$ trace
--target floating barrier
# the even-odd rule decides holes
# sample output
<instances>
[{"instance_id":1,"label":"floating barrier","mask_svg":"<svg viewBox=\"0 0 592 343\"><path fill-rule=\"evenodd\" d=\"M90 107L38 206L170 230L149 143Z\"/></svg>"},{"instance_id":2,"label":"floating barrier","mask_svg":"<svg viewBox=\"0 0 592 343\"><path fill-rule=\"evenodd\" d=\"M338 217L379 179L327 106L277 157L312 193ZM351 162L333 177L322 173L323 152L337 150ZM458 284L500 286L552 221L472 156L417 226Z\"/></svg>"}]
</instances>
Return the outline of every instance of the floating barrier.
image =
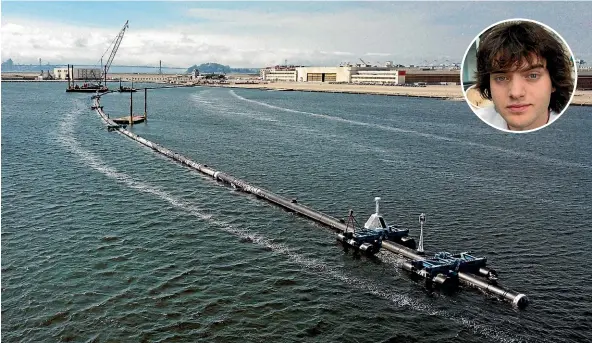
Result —
<instances>
[{"instance_id":1,"label":"floating barrier","mask_svg":"<svg viewBox=\"0 0 592 343\"><path fill-rule=\"evenodd\" d=\"M234 188L254 195L327 226L338 232L337 239L361 252L372 255L376 253L382 248L398 255L406 259L401 266L404 270L424 278L428 286L440 286L445 287L456 286L459 282L497 296L511 303L518 308L525 308L530 301L524 294L502 288L497 283L497 273L493 270L485 267L485 259L475 257L466 253L455 255L447 253L438 253L430 260L423 255L423 232L419 244L421 251L415 251L415 241L407 236L408 230L401 230L387 225L383 218L379 215L378 203L381 198L376 198L376 213L371 216L366 223L364 230L359 230L358 240L352 232L350 221L346 222L323 213L301 204L295 199L291 199L275 194L270 191L251 185L245 181L193 161L186 157L128 131L125 127L117 124L104 112L100 102L100 94L92 97L93 103L92 107L106 123L109 131L116 131L151 149L195 170L227 184ZM420 221L422 228L425 221L425 215L421 214ZM376 238L380 236L380 245L377 245ZM373 229L375 233L368 232Z\"/></svg>"}]
</instances>

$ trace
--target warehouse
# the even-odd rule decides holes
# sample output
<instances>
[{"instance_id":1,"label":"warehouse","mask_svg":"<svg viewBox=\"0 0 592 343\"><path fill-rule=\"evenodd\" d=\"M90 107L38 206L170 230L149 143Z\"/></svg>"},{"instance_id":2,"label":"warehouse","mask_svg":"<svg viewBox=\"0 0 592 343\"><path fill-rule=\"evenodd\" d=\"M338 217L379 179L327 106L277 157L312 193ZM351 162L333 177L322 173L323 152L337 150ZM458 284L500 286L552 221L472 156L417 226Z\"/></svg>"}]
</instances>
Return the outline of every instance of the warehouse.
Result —
<instances>
[{"instance_id":1,"label":"warehouse","mask_svg":"<svg viewBox=\"0 0 592 343\"><path fill-rule=\"evenodd\" d=\"M577 89L580 90L592 90L592 69L588 69L590 70L581 70L578 72Z\"/></svg>"},{"instance_id":2,"label":"warehouse","mask_svg":"<svg viewBox=\"0 0 592 343\"><path fill-rule=\"evenodd\" d=\"M74 80L100 80L102 77L101 68L73 68L73 74ZM54 68L53 74L56 79L61 80L67 80L68 70L67 66L60 68Z\"/></svg>"},{"instance_id":3,"label":"warehouse","mask_svg":"<svg viewBox=\"0 0 592 343\"><path fill-rule=\"evenodd\" d=\"M272 67L269 67L261 69L260 72L261 79L265 81L293 82L297 81L297 75L296 66L276 66Z\"/></svg>"},{"instance_id":4,"label":"warehouse","mask_svg":"<svg viewBox=\"0 0 592 343\"><path fill-rule=\"evenodd\" d=\"M260 73L262 81L295 82L325 82L348 83L381 84L405 84L405 71L387 67L355 66L345 65L336 67L313 67L291 66L278 66L265 68L261 69Z\"/></svg>"}]
</instances>

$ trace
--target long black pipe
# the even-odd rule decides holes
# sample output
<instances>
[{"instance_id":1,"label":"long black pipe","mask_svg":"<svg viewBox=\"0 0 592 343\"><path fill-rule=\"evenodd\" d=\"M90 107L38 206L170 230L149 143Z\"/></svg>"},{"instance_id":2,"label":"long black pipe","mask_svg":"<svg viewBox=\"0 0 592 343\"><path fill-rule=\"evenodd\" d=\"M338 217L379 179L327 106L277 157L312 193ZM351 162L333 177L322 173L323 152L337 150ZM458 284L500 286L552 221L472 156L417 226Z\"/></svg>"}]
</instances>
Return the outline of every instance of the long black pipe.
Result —
<instances>
[{"instance_id":1,"label":"long black pipe","mask_svg":"<svg viewBox=\"0 0 592 343\"><path fill-rule=\"evenodd\" d=\"M343 232L348 228L345 223L335 218L300 204L297 201L286 198L261 188L253 186L244 181L222 172L217 171L205 165L199 164L185 157L159 145L143 138L129 131L120 127L116 130L121 133L138 142L160 153L186 165L193 169L210 176L217 180L225 182L238 189L265 199L273 203L298 213L320 223L324 224L335 230ZM500 296L509 301L515 306L523 308L528 305L528 298L523 294L513 291L504 289L496 285L493 285L479 279L467 273L458 272L460 281L470 286L478 288ZM384 240L381 246L387 250L411 260L422 260L424 257L415 253L415 251L396 243ZM97 113L110 125L117 126L103 111L99 103L99 97L94 99Z\"/></svg>"},{"instance_id":2,"label":"long black pipe","mask_svg":"<svg viewBox=\"0 0 592 343\"><path fill-rule=\"evenodd\" d=\"M511 290L507 290L497 285L491 284L476 277L469 273L460 272L458 273L460 281L472 287L475 287L497 295L512 303L515 306L522 308L526 307L529 301L526 295ZM418 255L412 250L396 243L387 241L383 241L382 246L385 249L411 260L421 260L425 258L425 256Z\"/></svg>"}]
</instances>

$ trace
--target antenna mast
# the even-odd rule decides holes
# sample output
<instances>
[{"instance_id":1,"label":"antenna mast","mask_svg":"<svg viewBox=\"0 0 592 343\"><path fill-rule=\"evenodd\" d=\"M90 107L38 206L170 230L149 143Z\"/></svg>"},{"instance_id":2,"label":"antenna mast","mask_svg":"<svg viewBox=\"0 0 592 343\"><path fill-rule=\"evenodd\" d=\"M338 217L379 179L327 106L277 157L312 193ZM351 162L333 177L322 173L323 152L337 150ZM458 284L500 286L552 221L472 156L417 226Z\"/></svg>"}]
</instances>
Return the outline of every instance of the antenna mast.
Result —
<instances>
[{"instance_id":1,"label":"antenna mast","mask_svg":"<svg viewBox=\"0 0 592 343\"><path fill-rule=\"evenodd\" d=\"M421 213L419 217L420 227L420 235L419 242L417 250L417 252L422 254L424 253L423 242L423 225L424 225L426 221L426 217L424 213Z\"/></svg>"}]
</instances>

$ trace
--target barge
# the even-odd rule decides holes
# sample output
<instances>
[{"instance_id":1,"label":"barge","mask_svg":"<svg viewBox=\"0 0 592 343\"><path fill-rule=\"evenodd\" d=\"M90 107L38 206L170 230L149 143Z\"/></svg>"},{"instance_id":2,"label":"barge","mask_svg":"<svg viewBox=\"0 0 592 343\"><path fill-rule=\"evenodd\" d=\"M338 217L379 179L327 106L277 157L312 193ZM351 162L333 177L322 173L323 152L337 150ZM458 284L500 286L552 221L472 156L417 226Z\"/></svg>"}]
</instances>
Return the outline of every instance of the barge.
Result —
<instances>
[{"instance_id":1,"label":"barge","mask_svg":"<svg viewBox=\"0 0 592 343\"><path fill-rule=\"evenodd\" d=\"M131 87L123 86L122 87L121 79L120 82L119 89L116 91L121 93L130 92L137 92L137 89L135 88L133 88L133 82L131 83Z\"/></svg>"},{"instance_id":2,"label":"barge","mask_svg":"<svg viewBox=\"0 0 592 343\"><path fill-rule=\"evenodd\" d=\"M77 85L71 86L65 90L68 92L89 93L98 93L96 92L103 93L110 91L107 87L99 85L93 84L84 84L81 86Z\"/></svg>"}]
</instances>

